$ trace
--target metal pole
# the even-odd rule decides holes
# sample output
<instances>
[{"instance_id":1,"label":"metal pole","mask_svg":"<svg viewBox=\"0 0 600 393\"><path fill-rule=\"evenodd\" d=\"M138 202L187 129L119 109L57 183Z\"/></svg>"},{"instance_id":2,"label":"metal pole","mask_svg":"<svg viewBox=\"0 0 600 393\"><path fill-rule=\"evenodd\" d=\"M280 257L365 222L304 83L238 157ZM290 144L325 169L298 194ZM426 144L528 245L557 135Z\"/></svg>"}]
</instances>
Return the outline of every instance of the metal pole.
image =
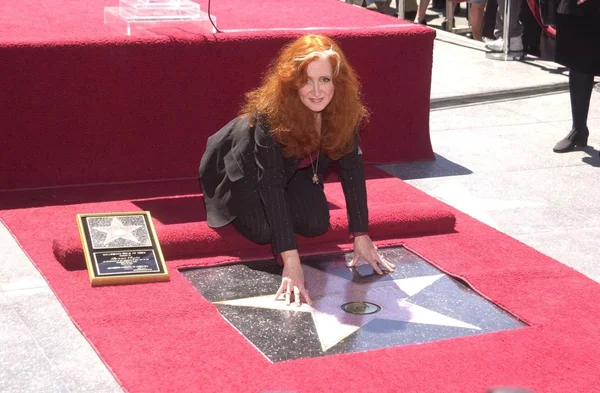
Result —
<instances>
[{"instance_id":1,"label":"metal pole","mask_svg":"<svg viewBox=\"0 0 600 393\"><path fill-rule=\"evenodd\" d=\"M525 57L522 51L516 52L510 52L510 27L511 5L511 0L504 0L505 2L504 12L503 29L503 46L501 54L497 52L487 53L486 57L490 59L508 61L517 60L521 60Z\"/></svg>"},{"instance_id":2,"label":"metal pole","mask_svg":"<svg viewBox=\"0 0 600 393\"><path fill-rule=\"evenodd\" d=\"M510 50L510 27L511 5L511 0L504 0L505 4L504 10L503 31L503 52L506 59Z\"/></svg>"},{"instance_id":3,"label":"metal pole","mask_svg":"<svg viewBox=\"0 0 600 393\"><path fill-rule=\"evenodd\" d=\"M456 5L457 4L450 0L446 0L446 31L451 32L453 32L454 25L453 20L454 22L454 10Z\"/></svg>"},{"instance_id":4,"label":"metal pole","mask_svg":"<svg viewBox=\"0 0 600 393\"><path fill-rule=\"evenodd\" d=\"M400 19L404 19L405 17L405 0L396 0L397 12L398 18Z\"/></svg>"}]
</instances>

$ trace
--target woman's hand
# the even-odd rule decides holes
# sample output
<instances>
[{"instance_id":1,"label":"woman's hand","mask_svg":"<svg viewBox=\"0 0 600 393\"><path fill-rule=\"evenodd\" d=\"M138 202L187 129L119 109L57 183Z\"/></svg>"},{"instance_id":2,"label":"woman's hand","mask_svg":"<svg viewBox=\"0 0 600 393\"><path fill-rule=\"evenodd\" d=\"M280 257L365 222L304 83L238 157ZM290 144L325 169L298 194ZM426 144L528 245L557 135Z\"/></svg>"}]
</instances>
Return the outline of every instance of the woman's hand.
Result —
<instances>
[{"instance_id":1,"label":"woman's hand","mask_svg":"<svg viewBox=\"0 0 600 393\"><path fill-rule=\"evenodd\" d=\"M284 266L282 276L282 282L274 300L278 300L280 295L284 293L286 304L290 306L292 293L294 297L294 301L297 306L301 306L301 295L303 296L307 304L311 305L312 303L307 290L304 285L304 281L303 270L297 250L289 250L291 251L286 251L281 254Z\"/></svg>"},{"instance_id":2,"label":"woman's hand","mask_svg":"<svg viewBox=\"0 0 600 393\"><path fill-rule=\"evenodd\" d=\"M348 266L352 267L357 265L358 261L362 259L366 260L377 274L384 274L378 265L380 265L389 272L391 272L395 269L395 265L381 258L378 253L377 249L368 235L359 235L354 238L354 257Z\"/></svg>"}]
</instances>

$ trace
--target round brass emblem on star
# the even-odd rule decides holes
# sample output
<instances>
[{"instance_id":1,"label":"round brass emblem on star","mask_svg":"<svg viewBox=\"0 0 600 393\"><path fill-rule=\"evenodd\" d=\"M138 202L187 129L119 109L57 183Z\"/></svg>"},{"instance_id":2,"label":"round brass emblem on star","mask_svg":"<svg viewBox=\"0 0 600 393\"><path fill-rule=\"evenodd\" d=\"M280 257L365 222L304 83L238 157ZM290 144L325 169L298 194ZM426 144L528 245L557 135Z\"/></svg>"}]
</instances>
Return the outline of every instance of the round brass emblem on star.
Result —
<instances>
[{"instance_id":1,"label":"round brass emblem on star","mask_svg":"<svg viewBox=\"0 0 600 393\"><path fill-rule=\"evenodd\" d=\"M341 307L344 311L352 314L361 315L365 315L377 313L381 310L380 306L376 304L368 302L350 302L342 305Z\"/></svg>"}]
</instances>

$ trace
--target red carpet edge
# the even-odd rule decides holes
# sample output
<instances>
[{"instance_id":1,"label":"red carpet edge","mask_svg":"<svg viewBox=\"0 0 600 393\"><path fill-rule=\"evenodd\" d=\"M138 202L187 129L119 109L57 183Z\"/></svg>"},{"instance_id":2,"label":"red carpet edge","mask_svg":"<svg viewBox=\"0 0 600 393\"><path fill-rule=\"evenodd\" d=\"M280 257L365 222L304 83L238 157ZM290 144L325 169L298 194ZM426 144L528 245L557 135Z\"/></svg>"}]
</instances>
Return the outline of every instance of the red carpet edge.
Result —
<instances>
[{"instance_id":1,"label":"red carpet edge","mask_svg":"<svg viewBox=\"0 0 600 393\"><path fill-rule=\"evenodd\" d=\"M398 201L442 206L456 217L456 229L450 233L377 241L379 247L402 244L450 274L463 278L476 290L530 325L523 329L343 355L298 360L271 364L222 318L211 303L202 298L177 269L189 266L206 266L267 257L270 249L259 249L242 254L232 249L218 256L168 261L172 281L163 283L91 288L86 270L68 271L54 258L52 246L58 234L74 233L76 213L102 207L108 211L118 206L135 207L122 201L6 210L0 211L0 217L44 276L75 323L128 392L262 392L275 391L298 392L416 392L477 393L498 385L522 386L538 393L593 392L600 383L597 366L600 355L600 292L596 283L579 273L396 179L385 178L368 181L370 206L387 206ZM303 246L303 253L332 252L350 248L350 244L333 241ZM332 202L340 206L341 190L333 183L326 191Z\"/></svg>"}]
</instances>

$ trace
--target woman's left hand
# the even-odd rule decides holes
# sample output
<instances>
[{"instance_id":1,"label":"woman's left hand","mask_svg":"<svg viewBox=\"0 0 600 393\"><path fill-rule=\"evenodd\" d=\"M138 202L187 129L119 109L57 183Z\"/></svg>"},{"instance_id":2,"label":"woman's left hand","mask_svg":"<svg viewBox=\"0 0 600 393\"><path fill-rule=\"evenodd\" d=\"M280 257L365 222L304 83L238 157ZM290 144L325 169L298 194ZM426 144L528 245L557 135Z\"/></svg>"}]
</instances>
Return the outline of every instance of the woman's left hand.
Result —
<instances>
[{"instance_id":1,"label":"woman's left hand","mask_svg":"<svg viewBox=\"0 0 600 393\"><path fill-rule=\"evenodd\" d=\"M354 238L354 257L348 266L352 267L357 265L358 261L362 259L366 260L372 267L377 274L383 274L383 273L379 266L380 265L389 272L391 272L395 269L395 265L382 259L378 253L376 247L368 235L359 235Z\"/></svg>"}]
</instances>

